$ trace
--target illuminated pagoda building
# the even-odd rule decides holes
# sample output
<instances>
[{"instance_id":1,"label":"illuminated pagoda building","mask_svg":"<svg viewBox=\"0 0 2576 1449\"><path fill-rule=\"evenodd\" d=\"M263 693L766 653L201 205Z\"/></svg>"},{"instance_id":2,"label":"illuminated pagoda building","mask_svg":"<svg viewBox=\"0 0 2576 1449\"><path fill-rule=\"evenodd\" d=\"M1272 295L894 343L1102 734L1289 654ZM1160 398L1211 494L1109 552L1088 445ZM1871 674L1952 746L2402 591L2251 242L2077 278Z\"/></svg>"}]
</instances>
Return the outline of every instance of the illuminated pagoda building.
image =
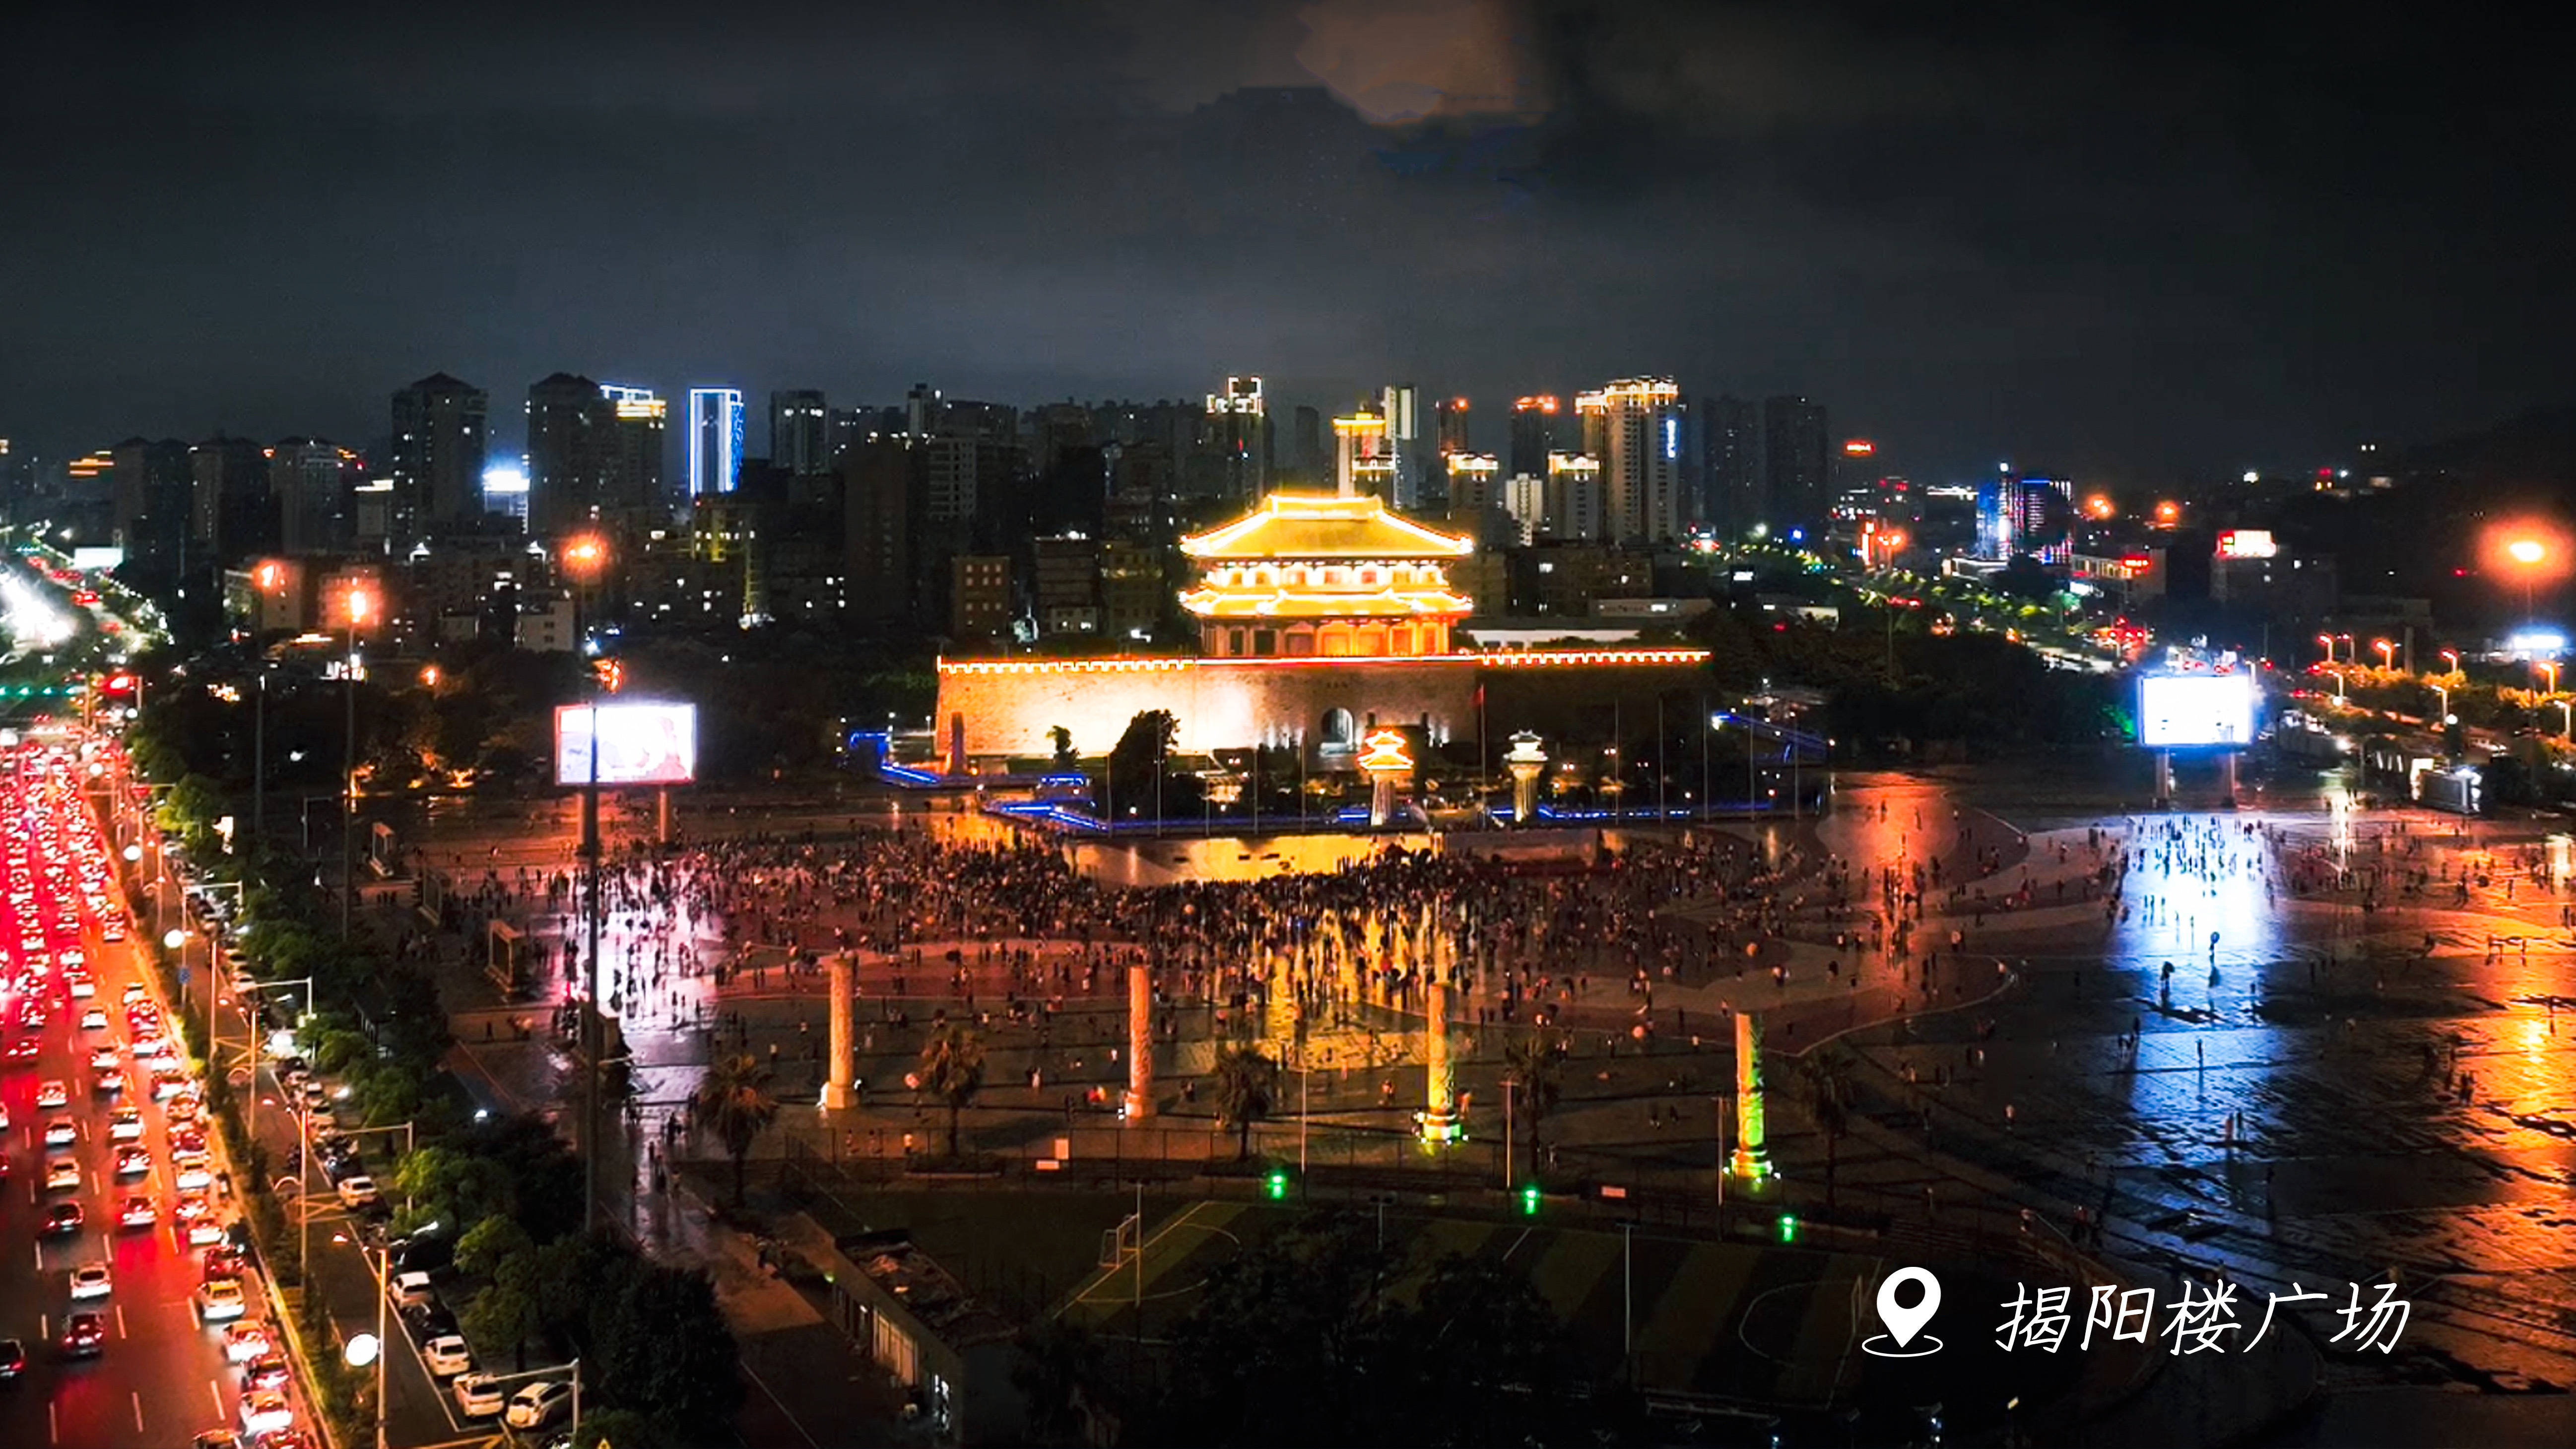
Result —
<instances>
[{"instance_id":1,"label":"illuminated pagoda building","mask_svg":"<svg viewBox=\"0 0 2576 1449\"><path fill-rule=\"evenodd\" d=\"M1188 753L1292 749L1315 771L1356 771L1373 735L1402 730L1413 752L1479 739L1488 683L1527 690L1535 676L1570 668L1608 669L1630 677L1610 686L1664 687L1695 676L1707 652L1685 648L1473 650L1457 638L1475 603L1453 586L1449 570L1476 550L1472 540L1406 518L1346 467L1344 489L1334 494L1273 493L1241 518L1181 540L1196 575L1178 601L1200 624L1197 655L940 660L936 722L941 769L950 776L1023 773L1052 752L1051 732L1061 726L1084 756L1106 753L1140 711L1169 710L1177 720L1176 748ZM1586 701L1605 698L1589 679L1574 692Z\"/></svg>"}]
</instances>

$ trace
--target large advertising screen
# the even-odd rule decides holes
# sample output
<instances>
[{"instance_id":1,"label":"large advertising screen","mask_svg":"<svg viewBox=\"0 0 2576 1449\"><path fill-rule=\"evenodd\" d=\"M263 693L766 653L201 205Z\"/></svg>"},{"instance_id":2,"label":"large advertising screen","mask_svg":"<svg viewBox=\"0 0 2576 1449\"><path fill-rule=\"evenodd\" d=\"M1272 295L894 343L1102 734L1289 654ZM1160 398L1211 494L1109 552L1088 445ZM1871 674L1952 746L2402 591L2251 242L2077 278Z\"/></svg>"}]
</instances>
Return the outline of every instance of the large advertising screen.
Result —
<instances>
[{"instance_id":1,"label":"large advertising screen","mask_svg":"<svg viewBox=\"0 0 2576 1449\"><path fill-rule=\"evenodd\" d=\"M694 779L696 732L694 704L635 702L558 708L556 715L555 768L557 785L573 786L594 783L611 786L683 784Z\"/></svg>"},{"instance_id":2,"label":"large advertising screen","mask_svg":"<svg viewBox=\"0 0 2576 1449\"><path fill-rule=\"evenodd\" d=\"M2152 748L2177 748L2201 746L2240 747L2251 744L2254 735L2256 691L2249 673L2142 675L2139 682L2139 744Z\"/></svg>"}]
</instances>

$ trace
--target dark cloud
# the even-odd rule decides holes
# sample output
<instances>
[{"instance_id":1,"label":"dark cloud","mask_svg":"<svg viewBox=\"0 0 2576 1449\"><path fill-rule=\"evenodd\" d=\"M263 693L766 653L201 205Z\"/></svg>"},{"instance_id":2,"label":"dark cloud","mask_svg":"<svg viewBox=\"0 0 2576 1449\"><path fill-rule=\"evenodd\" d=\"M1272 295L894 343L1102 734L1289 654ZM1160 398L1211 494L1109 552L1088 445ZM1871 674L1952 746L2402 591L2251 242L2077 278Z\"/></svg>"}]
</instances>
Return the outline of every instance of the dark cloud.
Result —
<instances>
[{"instance_id":1,"label":"dark cloud","mask_svg":"<svg viewBox=\"0 0 2576 1449\"><path fill-rule=\"evenodd\" d=\"M1263 370L1294 399L1331 403L1390 377L1484 397L1666 370L1693 392L1807 390L1908 468L1936 478L2009 456L2121 477L2298 461L2357 438L2441 432L2568 395L2567 150L2541 39L2422 19L2403 31L2248 9L2147 25L2074 7L1864 8L1483 0L959 4L936 6L330 9L293 17L216 9L147 18L62 6L0 22L11 243L0 255L0 425L58 453L135 430L378 433L389 388L441 367L508 397L558 366L654 384L820 385L848 401L888 401L917 378L966 396L1191 395L1227 371Z\"/></svg>"}]
</instances>

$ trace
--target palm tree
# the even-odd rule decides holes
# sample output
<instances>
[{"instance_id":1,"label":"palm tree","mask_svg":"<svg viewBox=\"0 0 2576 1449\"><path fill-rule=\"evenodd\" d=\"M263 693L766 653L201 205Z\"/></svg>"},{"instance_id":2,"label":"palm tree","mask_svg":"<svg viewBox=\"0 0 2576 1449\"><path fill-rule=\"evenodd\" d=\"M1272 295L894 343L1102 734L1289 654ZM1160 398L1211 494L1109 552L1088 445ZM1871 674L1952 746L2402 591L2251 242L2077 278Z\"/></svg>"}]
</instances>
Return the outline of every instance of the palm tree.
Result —
<instances>
[{"instance_id":1,"label":"palm tree","mask_svg":"<svg viewBox=\"0 0 2576 1449\"><path fill-rule=\"evenodd\" d=\"M1828 1212L1834 1205L1839 1139L1848 1129L1853 1090L1849 1061L1841 1051L1828 1045L1797 1059L1798 1078L1804 1103L1828 1145Z\"/></svg>"},{"instance_id":2,"label":"palm tree","mask_svg":"<svg viewBox=\"0 0 2576 1449\"><path fill-rule=\"evenodd\" d=\"M1542 1121L1558 1102L1565 1042L1542 1030L1508 1042L1504 1056L1508 1091L1518 1091L1522 1118L1526 1123L1534 1177L1544 1161L1540 1137Z\"/></svg>"},{"instance_id":3,"label":"palm tree","mask_svg":"<svg viewBox=\"0 0 2576 1449\"><path fill-rule=\"evenodd\" d=\"M1229 1046L1215 1062L1215 1096L1222 1123L1239 1132L1239 1161L1249 1157L1249 1133L1254 1122L1266 1119L1273 1109L1278 1080L1278 1065L1254 1047Z\"/></svg>"},{"instance_id":4,"label":"palm tree","mask_svg":"<svg viewBox=\"0 0 2576 1449\"><path fill-rule=\"evenodd\" d=\"M748 1052L719 1059L711 1064L694 1092L693 1105L700 1119L711 1124L733 1160L736 1206L743 1204L745 1167L748 1152L762 1131L774 1123L781 1106L768 1089L770 1071Z\"/></svg>"},{"instance_id":5,"label":"palm tree","mask_svg":"<svg viewBox=\"0 0 2576 1449\"><path fill-rule=\"evenodd\" d=\"M935 1029L922 1049L917 1075L919 1088L947 1105L949 1116L947 1135L949 1157L959 1156L959 1115L981 1088L984 1065L984 1048L980 1036L958 1024L949 1022Z\"/></svg>"}]
</instances>

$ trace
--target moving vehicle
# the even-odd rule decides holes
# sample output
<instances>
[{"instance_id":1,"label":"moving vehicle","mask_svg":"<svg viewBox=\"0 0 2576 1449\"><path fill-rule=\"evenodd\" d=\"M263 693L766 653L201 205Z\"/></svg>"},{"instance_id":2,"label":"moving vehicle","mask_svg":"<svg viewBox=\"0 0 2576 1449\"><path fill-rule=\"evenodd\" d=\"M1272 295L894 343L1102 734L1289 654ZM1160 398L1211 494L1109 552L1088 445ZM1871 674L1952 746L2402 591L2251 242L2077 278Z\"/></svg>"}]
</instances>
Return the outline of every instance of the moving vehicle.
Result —
<instances>
[{"instance_id":1,"label":"moving vehicle","mask_svg":"<svg viewBox=\"0 0 2576 1449\"><path fill-rule=\"evenodd\" d=\"M94 1260L81 1264L72 1270L70 1276L70 1297L76 1301L109 1296L112 1291L112 1280L108 1264Z\"/></svg>"},{"instance_id":2,"label":"moving vehicle","mask_svg":"<svg viewBox=\"0 0 2576 1449\"><path fill-rule=\"evenodd\" d=\"M219 1279L199 1285L195 1295L196 1309L201 1323L227 1322L241 1318L246 1310L245 1296L237 1279Z\"/></svg>"},{"instance_id":3,"label":"moving vehicle","mask_svg":"<svg viewBox=\"0 0 2576 1449\"><path fill-rule=\"evenodd\" d=\"M62 1353L68 1358L94 1358L103 1354L106 1337L104 1322L97 1313L81 1311L70 1316L60 1342Z\"/></svg>"},{"instance_id":4,"label":"moving vehicle","mask_svg":"<svg viewBox=\"0 0 2576 1449\"><path fill-rule=\"evenodd\" d=\"M568 1409L572 1393L572 1385L564 1381L547 1381L525 1385L510 1397L504 1420L513 1429L542 1428Z\"/></svg>"}]
</instances>

